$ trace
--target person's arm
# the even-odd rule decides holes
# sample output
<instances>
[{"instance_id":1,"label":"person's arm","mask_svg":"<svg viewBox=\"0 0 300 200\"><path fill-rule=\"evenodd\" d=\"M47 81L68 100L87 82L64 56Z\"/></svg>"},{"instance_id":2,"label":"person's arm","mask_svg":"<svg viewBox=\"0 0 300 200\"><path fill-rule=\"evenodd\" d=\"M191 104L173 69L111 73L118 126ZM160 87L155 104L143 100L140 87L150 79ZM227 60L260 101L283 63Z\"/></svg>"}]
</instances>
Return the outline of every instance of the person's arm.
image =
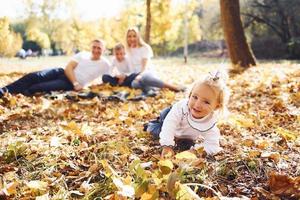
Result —
<instances>
[{"instance_id":1,"label":"person's arm","mask_svg":"<svg viewBox=\"0 0 300 200\"><path fill-rule=\"evenodd\" d=\"M217 153L221 151L223 149L220 146L219 141L221 136L220 133L219 129L216 127L212 129L205 135L203 143L194 145L194 149L196 149L196 150L202 147L204 147L205 152L208 154L212 155Z\"/></svg>"},{"instance_id":2,"label":"person's arm","mask_svg":"<svg viewBox=\"0 0 300 200\"><path fill-rule=\"evenodd\" d=\"M161 158L169 158L173 157L175 153L172 147L168 146L164 146L162 147Z\"/></svg>"},{"instance_id":3,"label":"person's arm","mask_svg":"<svg viewBox=\"0 0 300 200\"><path fill-rule=\"evenodd\" d=\"M172 106L172 107L170 111L165 118L163 123L161 131L159 135L160 139L159 140L161 146L163 147L161 155L163 157L167 156L168 157L173 156L174 154L173 148L175 145L175 132L177 131L177 127L181 120L180 109L180 102L177 103Z\"/></svg>"},{"instance_id":4,"label":"person's arm","mask_svg":"<svg viewBox=\"0 0 300 200\"><path fill-rule=\"evenodd\" d=\"M140 80L142 76L141 75L146 69L147 65L149 61L148 60L150 59L144 58L142 60L141 66L141 70L139 75L134 79L139 80Z\"/></svg>"},{"instance_id":5,"label":"person's arm","mask_svg":"<svg viewBox=\"0 0 300 200\"><path fill-rule=\"evenodd\" d=\"M149 65L150 60L153 55L153 53L151 47L147 45L148 46L145 46L141 49L142 53L141 51L142 55L141 68L140 74L141 74L146 70L148 65ZM138 81L141 77L141 75L138 75L136 78Z\"/></svg>"},{"instance_id":6,"label":"person's arm","mask_svg":"<svg viewBox=\"0 0 300 200\"><path fill-rule=\"evenodd\" d=\"M83 85L82 87L78 81L77 81L75 76L74 71L78 64L77 62L72 60L72 61L69 62L65 68L65 74L70 81L73 85L74 86L74 90L76 90L77 91L82 89L83 87Z\"/></svg>"}]
</instances>

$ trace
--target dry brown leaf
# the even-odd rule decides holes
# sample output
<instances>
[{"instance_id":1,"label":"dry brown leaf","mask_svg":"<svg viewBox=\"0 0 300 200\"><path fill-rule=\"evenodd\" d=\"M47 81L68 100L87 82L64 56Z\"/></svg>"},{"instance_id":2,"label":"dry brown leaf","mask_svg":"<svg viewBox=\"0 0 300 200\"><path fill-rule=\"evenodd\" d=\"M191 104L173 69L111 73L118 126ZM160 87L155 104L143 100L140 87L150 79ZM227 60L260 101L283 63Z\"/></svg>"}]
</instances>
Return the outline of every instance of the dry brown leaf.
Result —
<instances>
[{"instance_id":1,"label":"dry brown leaf","mask_svg":"<svg viewBox=\"0 0 300 200\"><path fill-rule=\"evenodd\" d=\"M269 175L269 185L271 192L277 195L284 197L284 196L292 198L300 198L300 177L293 178L288 176L284 174L279 174L273 171Z\"/></svg>"}]
</instances>

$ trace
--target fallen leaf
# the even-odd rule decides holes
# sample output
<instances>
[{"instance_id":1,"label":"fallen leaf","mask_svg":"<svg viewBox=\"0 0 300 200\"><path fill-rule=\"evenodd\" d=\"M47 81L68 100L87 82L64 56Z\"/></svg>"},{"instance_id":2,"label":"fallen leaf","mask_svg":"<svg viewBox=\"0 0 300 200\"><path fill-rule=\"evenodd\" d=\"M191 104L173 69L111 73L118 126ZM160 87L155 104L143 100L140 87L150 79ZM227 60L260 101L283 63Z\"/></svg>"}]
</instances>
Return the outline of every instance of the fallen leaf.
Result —
<instances>
[{"instance_id":1,"label":"fallen leaf","mask_svg":"<svg viewBox=\"0 0 300 200\"><path fill-rule=\"evenodd\" d=\"M174 166L171 160L160 160L158 163L158 165L162 174L169 174L172 170Z\"/></svg>"},{"instance_id":2,"label":"fallen leaf","mask_svg":"<svg viewBox=\"0 0 300 200\"><path fill-rule=\"evenodd\" d=\"M177 153L175 157L177 160L187 160L192 161L197 159L197 156L189 151L182 151L184 152Z\"/></svg>"},{"instance_id":3,"label":"fallen leaf","mask_svg":"<svg viewBox=\"0 0 300 200\"><path fill-rule=\"evenodd\" d=\"M285 129L280 127L276 129L276 133L277 133L286 140L293 141L295 141L297 138L296 133Z\"/></svg>"},{"instance_id":4,"label":"fallen leaf","mask_svg":"<svg viewBox=\"0 0 300 200\"><path fill-rule=\"evenodd\" d=\"M300 198L300 177L294 178L288 176L283 174L279 174L273 171L269 175L269 181L268 181L271 192L275 194L280 196L284 196L292 198Z\"/></svg>"}]
</instances>

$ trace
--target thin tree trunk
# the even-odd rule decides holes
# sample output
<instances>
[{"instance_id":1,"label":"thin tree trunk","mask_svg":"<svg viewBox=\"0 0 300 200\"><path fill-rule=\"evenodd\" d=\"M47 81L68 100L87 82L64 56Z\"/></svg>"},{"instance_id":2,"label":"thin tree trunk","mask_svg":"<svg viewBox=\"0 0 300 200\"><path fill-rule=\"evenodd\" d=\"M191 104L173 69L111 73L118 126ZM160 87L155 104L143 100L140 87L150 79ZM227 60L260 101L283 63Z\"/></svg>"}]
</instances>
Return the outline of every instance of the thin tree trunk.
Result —
<instances>
[{"instance_id":1,"label":"thin tree trunk","mask_svg":"<svg viewBox=\"0 0 300 200\"><path fill-rule=\"evenodd\" d=\"M151 0L147 0L146 5L147 3L147 13L146 24L145 37L145 41L146 43L150 43L150 39L151 25Z\"/></svg>"},{"instance_id":2,"label":"thin tree trunk","mask_svg":"<svg viewBox=\"0 0 300 200\"><path fill-rule=\"evenodd\" d=\"M256 65L255 60L253 56L247 43L245 35L240 16L240 11L239 0L220 0L221 12L221 20L223 28L225 38L229 52L229 54L231 61L234 65L238 65L242 67L248 67L252 65Z\"/></svg>"}]
</instances>

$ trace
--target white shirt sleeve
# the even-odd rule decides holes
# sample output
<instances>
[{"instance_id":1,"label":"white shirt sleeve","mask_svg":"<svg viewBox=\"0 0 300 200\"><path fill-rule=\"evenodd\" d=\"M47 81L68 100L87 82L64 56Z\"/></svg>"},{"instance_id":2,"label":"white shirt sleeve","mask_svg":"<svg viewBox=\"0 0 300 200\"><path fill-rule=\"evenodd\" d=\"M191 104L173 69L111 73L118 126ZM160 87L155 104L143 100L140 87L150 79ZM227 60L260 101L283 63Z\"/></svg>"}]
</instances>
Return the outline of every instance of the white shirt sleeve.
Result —
<instances>
[{"instance_id":1,"label":"white shirt sleeve","mask_svg":"<svg viewBox=\"0 0 300 200\"><path fill-rule=\"evenodd\" d=\"M167 115L163 123L161 131L159 137L160 137L159 141L161 146L175 146L175 133L178 126L181 120L181 112L180 106L178 101L177 103L173 105L170 111Z\"/></svg>"},{"instance_id":2,"label":"white shirt sleeve","mask_svg":"<svg viewBox=\"0 0 300 200\"><path fill-rule=\"evenodd\" d=\"M222 149L219 144L220 137L221 137L219 129L216 127L206 133L203 143L199 144L195 144L194 147L196 149L203 147L207 154L215 154L222 150Z\"/></svg>"},{"instance_id":3,"label":"white shirt sleeve","mask_svg":"<svg viewBox=\"0 0 300 200\"><path fill-rule=\"evenodd\" d=\"M115 76L119 74L119 72L116 66L116 60L114 57L110 65L111 73L112 76Z\"/></svg>"},{"instance_id":4,"label":"white shirt sleeve","mask_svg":"<svg viewBox=\"0 0 300 200\"><path fill-rule=\"evenodd\" d=\"M107 73L108 75L112 75L113 69L113 68L110 62L108 60L106 61ZM106 74L105 72L104 74Z\"/></svg>"},{"instance_id":5,"label":"white shirt sleeve","mask_svg":"<svg viewBox=\"0 0 300 200\"><path fill-rule=\"evenodd\" d=\"M71 60L76 62L79 63L82 59L82 52L75 54L71 59Z\"/></svg>"}]
</instances>

